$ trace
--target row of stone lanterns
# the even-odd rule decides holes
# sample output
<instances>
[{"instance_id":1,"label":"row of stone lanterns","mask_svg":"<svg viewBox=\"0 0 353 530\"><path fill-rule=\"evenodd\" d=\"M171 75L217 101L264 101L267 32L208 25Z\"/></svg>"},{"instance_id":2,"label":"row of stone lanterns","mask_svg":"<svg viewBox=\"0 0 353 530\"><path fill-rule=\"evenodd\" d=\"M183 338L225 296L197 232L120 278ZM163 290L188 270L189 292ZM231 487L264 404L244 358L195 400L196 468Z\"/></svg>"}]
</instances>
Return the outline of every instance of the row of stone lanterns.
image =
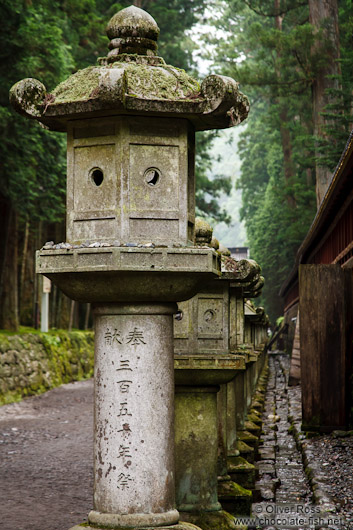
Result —
<instances>
[{"instance_id":1,"label":"row of stone lanterns","mask_svg":"<svg viewBox=\"0 0 353 530\"><path fill-rule=\"evenodd\" d=\"M249 109L248 100L238 89L238 84L228 77L210 75L200 84L182 71L166 64L156 53L159 29L153 18L141 9L132 6L117 13L107 25L110 53L97 65L77 72L49 93L40 81L31 78L20 81L10 90L10 101L17 111L29 118L36 119L48 129L67 133L67 241L58 247L45 247L37 253L37 272L46 276L72 299L93 304L95 319L94 509L89 513L89 527L119 529L190 529L192 525L179 522L180 516L175 504L175 491L180 512L189 520L203 508L217 517L221 511L217 490L226 498L231 480L227 472L227 449L236 458L245 445L229 426L227 418L233 414L231 423L236 424L234 402L216 399L218 388L223 396L233 395L242 402L244 416L255 378L246 367L256 362L258 354L244 346L244 297L262 288L257 265L246 261L233 272L234 262L225 260L222 275L220 257L212 246L195 243L195 131L232 127L246 118ZM183 449L184 440L191 436L199 421L198 437L189 451L210 445L208 473L190 472L186 459L193 456ZM179 459L176 487L174 455L174 349L173 316L176 312L183 317L175 321L176 345L175 367L177 388L176 453L182 452L185 464ZM188 311L200 313L195 335L184 337ZM196 299L179 308L175 305L196 295ZM189 410L191 417L183 419L183 412ZM232 386L235 375L241 384ZM214 300L207 310L207 298ZM229 318L236 311L237 319Z\"/></svg>"},{"instance_id":2,"label":"row of stone lanterns","mask_svg":"<svg viewBox=\"0 0 353 530\"><path fill-rule=\"evenodd\" d=\"M252 260L235 261L223 254L222 259L222 276L218 279L209 281L198 294L188 301L179 303L174 325L175 354L174 358L176 391L175 405L176 451L176 502L182 519L196 524L206 530L235 528L234 517L227 513L249 515L252 492L235 482L233 478L250 488L254 486L254 466L240 456L239 438L257 440L256 436L246 431L245 427L252 427L259 434L260 427L246 418L265 357L267 319L262 308L255 310L245 296L257 296L263 283L258 265ZM206 236L207 224L203 222L196 228L196 241L200 244L211 245L211 228ZM247 315L249 306L256 315L256 328ZM254 450L242 441L243 445L254 459ZM255 341L245 342L248 337L255 337Z\"/></svg>"}]
</instances>

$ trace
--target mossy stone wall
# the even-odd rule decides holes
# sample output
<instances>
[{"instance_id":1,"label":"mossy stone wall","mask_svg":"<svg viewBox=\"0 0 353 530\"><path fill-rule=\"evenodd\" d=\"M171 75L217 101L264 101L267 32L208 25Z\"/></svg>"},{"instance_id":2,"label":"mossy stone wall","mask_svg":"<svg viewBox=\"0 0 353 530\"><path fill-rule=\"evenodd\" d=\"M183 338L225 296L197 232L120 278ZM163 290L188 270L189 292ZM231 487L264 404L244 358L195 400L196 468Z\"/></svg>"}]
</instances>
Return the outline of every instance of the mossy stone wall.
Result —
<instances>
[{"instance_id":1,"label":"mossy stone wall","mask_svg":"<svg viewBox=\"0 0 353 530\"><path fill-rule=\"evenodd\" d=\"M60 330L55 332L45 333L32 333L10 336L0 335L0 404L9 403L30 395L39 394L62 384L91 377L93 373L94 359L94 332L75 331L71 332Z\"/></svg>"}]
</instances>

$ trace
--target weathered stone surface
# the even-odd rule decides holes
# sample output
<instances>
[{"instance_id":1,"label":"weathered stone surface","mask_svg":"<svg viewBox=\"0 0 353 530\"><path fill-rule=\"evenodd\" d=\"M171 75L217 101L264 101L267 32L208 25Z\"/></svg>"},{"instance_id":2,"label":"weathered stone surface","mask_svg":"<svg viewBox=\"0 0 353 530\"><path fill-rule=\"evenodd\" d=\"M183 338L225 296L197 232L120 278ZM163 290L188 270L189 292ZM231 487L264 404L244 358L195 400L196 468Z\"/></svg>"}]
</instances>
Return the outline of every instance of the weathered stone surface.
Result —
<instances>
[{"instance_id":1,"label":"weathered stone surface","mask_svg":"<svg viewBox=\"0 0 353 530\"><path fill-rule=\"evenodd\" d=\"M239 456L240 457L234 457L228 458L227 463L228 472L232 480L244 488L250 490L254 489L255 481L255 466L243 458Z\"/></svg>"},{"instance_id":2,"label":"weathered stone surface","mask_svg":"<svg viewBox=\"0 0 353 530\"><path fill-rule=\"evenodd\" d=\"M237 447L239 451L241 456L246 459L249 463L254 463L255 455L254 457L255 452L253 447L251 447L244 442L238 439L237 443Z\"/></svg>"},{"instance_id":3,"label":"weathered stone surface","mask_svg":"<svg viewBox=\"0 0 353 530\"><path fill-rule=\"evenodd\" d=\"M204 355L200 354L194 355L183 355L177 354L174 359L175 377L176 384L193 385L217 385L224 384L230 381L234 378L238 371L244 369L244 361L241 356L231 355Z\"/></svg>"},{"instance_id":4,"label":"weathered stone surface","mask_svg":"<svg viewBox=\"0 0 353 530\"><path fill-rule=\"evenodd\" d=\"M200 218L196 218L195 223L195 241L196 245L206 246L210 246L213 248L211 243L212 241L212 236L213 230L211 226L204 220Z\"/></svg>"},{"instance_id":5,"label":"weathered stone surface","mask_svg":"<svg viewBox=\"0 0 353 530\"><path fill-rule=\"evenodd\" d=\"M178 522L180 523L170 526L166 526L150 527L152 526L142 528L140 526L138 530L200 530L200 528L191 523L185 522ZM70 530L100 530L99 526L91 526L84 523L71 528ZM101 530L105 530L111 528L115 529L111 525L110 527L106 526ZM123 527L120 526L117 530L121 530ZM224 527L224 530L228 530L228 527ZM229 530L232 530L233 527L229 527ZM133 527L129 526L130 530ZM223 529L220 526L219 528L221 530Z\"/></svg>"},{"instance_id":6,"label":"weathered stone surface","mask_svg":"<svg viewBox=\"0 0 353 530\"><path fill-rule=\"evenodd\" d=\"M218 496L223 508L229 512L233 514L241 514L248 515L250 514L252 498L252 492L246 489L232 481L228 480L224 481L219 481L218 486Z\"/></svg>"},{"instance_id":7,"label":"weathered stone surface","mask_svg":"<svg viewBox=\"0 0 353 530\"><path fill-rule=\"evenodd\" d=\"M253 507L253 513L266 513L266 503L273 502L287 504L296 504L311 501L307 479L304 472L301 456L296 447L295 441L290 432L288 419L289 415L286 380L277 360L270 355L269 359L270 367L270 375L263 414L264 424L259 450L259 455L263 459L256 463L258 479L254 495L256 501L264 501L261 508Z\"/></svg>"},{"instance_id":8,"label":"weathered stone surface","mask_svg":"<svg viewBox=\"0 0 353 530\"><path fill-rule=\"evenodd\" d=\"M175 409L175 439L176 461L176 503L183 519L184 512L191 513L198 513L202 511L218 511L222 508L218 501L217 492L217 451L218 447L217 430L217 393L218 387L195 386L176 386Z\"/></svg>"},{"instance_id":9,"label":"weathered stone surface","mask_svg":"<svg viewBox=\"0 0 353 530\"><path fill-rule=\"evenodd\" d=\"M197 514L186 513L182 514L184 520L191 521L196 524L203 530L240 530L240 528L235 525L234 518L232 515L222 510L218 510L220 511L204 512Z\"/></svg>"},{"instance_id":10,"label":"weathered stone surface","mask_svg":"<svg viewBox=\"0 0 353 530\"><path fill-rule=\"evenodd\" d=\"M15 110L26 117L35 119L41 117L41 108L44 103L46 96L46 87L40 82L33 78L27 78L18 82L11 88L9 96L11 104Z\"/></svg>"},{"instance_id":11,"label":"weathered stone surface","mask_svg":"<svg viewBox=\"0 0 353 530\"><path fill-rule=\"evenodd\" d=\"M121 301L178 301L192 296L207 278L213 278L219 274L217 256L214 250L210 249L182 248L169 249L165 248L152 249L144 248L111 247L101 248L43 251L37 251L37 272L47 276L62 289L64 293L71 298L84 302Z\"/></svg>"},{"instance_id":12,"label":"weathered stone surface","mask_svg":"<svg viewBox=\"0 0 353 530\"><path fill-rule=\"evenodd\" d=\"M174 508L173 379L172 314L175 310L174 304L156 305L131 305L114 304L95 306L95 333L96 349L95 378L96 396L95 429L95 474L94 511L89 514L89 521L97 525L136 526L171 524L178 522L178 513Z\"/></svg>"}]
</instances>

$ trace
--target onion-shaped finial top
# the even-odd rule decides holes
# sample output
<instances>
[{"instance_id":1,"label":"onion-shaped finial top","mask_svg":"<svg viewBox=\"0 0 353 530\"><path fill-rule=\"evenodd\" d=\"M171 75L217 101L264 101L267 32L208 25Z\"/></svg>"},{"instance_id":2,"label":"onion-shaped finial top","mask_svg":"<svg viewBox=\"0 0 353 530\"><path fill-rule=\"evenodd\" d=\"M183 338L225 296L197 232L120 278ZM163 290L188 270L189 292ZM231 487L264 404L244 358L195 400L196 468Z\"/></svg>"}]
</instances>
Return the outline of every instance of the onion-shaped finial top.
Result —
<instances>
[{"instance_id":1,"label":"onion-shaped finial top","mask_svg":"<svg viewBox=\"0 0 353 530\"><path fill-rule=\"evenodd\" d=\"M208 222L200 218L196 218L195 223L195 244L199 246L210 246L211 244L213 229Z\"/></svg>"},{"instance_id":2,"label":"onion-shaped finial top","mask_svg":"<svg viewBox=\"0 0 353 530\"><path fill-rule=\"evenodd\" d=\"M131 54L155 56L157 51L157 42L160 30L153 17L143 10L135 6L131 6L116 13L109 22L106 29L108 37L111 39L109 46L108 62L114 62L117 56L123 54Z\"/></svg>"}]
</instances>

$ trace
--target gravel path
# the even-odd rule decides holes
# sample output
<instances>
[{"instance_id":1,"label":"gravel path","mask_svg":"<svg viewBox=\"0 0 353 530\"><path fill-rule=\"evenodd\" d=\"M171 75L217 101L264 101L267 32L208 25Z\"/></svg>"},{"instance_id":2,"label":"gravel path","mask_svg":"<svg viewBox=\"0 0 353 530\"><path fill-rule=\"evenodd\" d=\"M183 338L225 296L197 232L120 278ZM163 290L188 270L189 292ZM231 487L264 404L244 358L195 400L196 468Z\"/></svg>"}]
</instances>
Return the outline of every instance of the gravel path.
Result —
<instances>
[{"instance_id":1,"label":"gravel path","mask_svg":"<svg viewBox=\"0 0 353 530\"><path fill-rule=\"evenodd\" d=\"M306 463L307 471L311 481L311 485L314 490L314 497L316 502L322 505L337 516L345 518L346 524L343 530L353 530L353 438L352 431L346 432L336 431L328 435L327 434L312 438L306 439L300 434L301 412L301 389L299 385L295 387L289 387L288 392L293 422L299 435L299 439ZM287 366L284 366L286 373L288 373Z\"/></svg>"},{"instance_id":2,"label":"gravel path","mask_svg":"<svg viewBox=\"0 0 353 530\"><path fill-rule=\"evenodd\" d=\"M287 384L290 361L288 355L269 355L269 380L266 395L262 441L259 452L262 458L257 464L259 476L256 486L256 492L261 502L253 505L253 513L261 515L270 513L271 503L290 505L304 504L317 509L321 514L313 516L335 521L325 526L314 524L299 526L300 530L329 528L335 530L353 530L353 437L347 433L339 432L307 439L301 431L301 386L288 387ZM282 525L276 526L263 526L272 530L282 530Z\"/></svg>"},{"instance_id":3,"label":"gravel path","mask_svg":"<svg viewBox=\"0 0 353 530\"><path fill-rule=\"evenodd\" d=\"M87 520L87 515L92 506L93 484L92 476L93 454L92 436L93 386L92 380L64 385L40 396L27 399L21 402L0 407L0 495L1 503L0 530L67 530L76 524Z\"/></svg>"}]
</instances>

